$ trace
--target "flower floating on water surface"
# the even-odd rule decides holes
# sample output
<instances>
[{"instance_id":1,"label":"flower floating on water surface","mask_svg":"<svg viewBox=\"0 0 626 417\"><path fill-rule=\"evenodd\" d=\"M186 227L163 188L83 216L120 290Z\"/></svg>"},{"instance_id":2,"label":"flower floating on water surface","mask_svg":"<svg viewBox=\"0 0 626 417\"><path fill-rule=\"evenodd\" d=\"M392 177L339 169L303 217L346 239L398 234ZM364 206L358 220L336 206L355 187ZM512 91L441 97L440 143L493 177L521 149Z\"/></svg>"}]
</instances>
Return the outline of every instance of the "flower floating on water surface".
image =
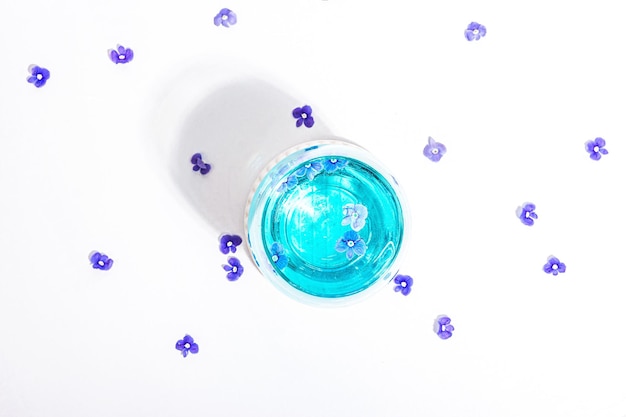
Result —
<instances>
[{"instance_id":1,"label":"flower floating on water surface","mask_svg":"<svg viewBox=\"0 0 626 417\"><path fill-rule=\"evenodd\" d=\"M435 325L434 329L436 334L443 340L450 338L452 336L452 332L455 330L453 325L451 325L451 319L445 315L439 315L435 321Z\"/></svg>"},{"instance_id":2,"label":"flower floating on water surface","mask_svg":"<svg viewBox=\"0 0 626 417\"><path fill-rule=\"evenodd\" d=\"M214 23L217 27L221 25L227 28L237 23L237 17L235 13L231 10L227 8L223 8L214 18Z\"/></svg>"},{"instance_id":3,"label":"flower floating on water surface","mask_svg":"<svg viewBox=\"0 0 626 417\"><path fill-rule=\"evenodd\" d=\"M109 56L112 62L116 64L124 64L133 60L134 54L133 50L129 48L125 48L119 44L116 51L115 49L109 49Z\"/></svg>"},{"instance_id":4,"label":"flower floating on water surface","mask_svg":"<svg viewBox=\"0 0 626 417\"><path fill-rule=\"evenodd\" d=\"M322 169L322 164L317 161L309 161L296 171L295 174L298 177L306 176L309 180L313 180L313 179Z\"/></svg>"},{"instance_id":5,"label":"flower floating on water surface","mask_svg":"<svg viewBox=\"0 0 626 417\"><path fill-rule=\"evenodd\" d=\"M348 161L344 159L336 158L330 158L326 160L325 160L323 164L325 170L330 173L343 168L348 164Z\"/></svg>"},{"instance_id":6,"label":"flower floating on water surface","mask_svg":"<svg viewBox=\"0 0 626 417\"><path fill-rule=\"evenodd\" d=\"M314 119L312 116L312 108L308 105L304 105L303 107L299 107L295 108L292 112L293 117L297 119L296 123L296 127L300 127L303 123L307 128L311 128L314 124Z\"/></svg>"},{"instance_id":7,"label":"flower floating on water surface","mask_svg":"<svg viewBox=\"0 0 626 417\"><path fill-rule=\"evenodd\" d=\"M465 31L465 36L468 41L478 40L486 35L486 27L480 24L475 22L471 22Z\"/></svg>"},{"instance_id":8,"label":"flower floating on water surface","mask_svg":"<svg viewBox=\"0 0 626 417\"><path fill-rule=\"evenodd\" d=\"M287 257L281 244L274 242L270 248L271 256L271 260L278 269L283 269L287 266L288 262L288 257Z\"/></svg>"},{"instance_id":9,"label":"flower floating on water surface","mask_svg":"<svg viewBox=\"0 0 626 417\"><path fill-rule=\"evenodd\" d=\"M394 279L394 283L397 284L394 288L394 292L401 292L405 297L411 292L411 288L413 284L413 278L409 276L405 275L397 275Z\"/></svg>"},{"instance_id":10,"label":"flower floating on water surface","mask_svg":"<svg viewBox=\"0 0 626 417\"><path fill-rule=\"evenodd\" d=\"M243 273L244 269L237 257L229 257L227 261L229 263L226 265L222 265L223 269L228 272L227 277L228 281L235 281L239 279Z\"/></svg>"},{"instance_id":11,"label":"flower floating on water surface","mask_svg":"<svg viewBox=\"0 0 626 417\"><path fill-rule=\"evenodd\" d=\"M534 225L534 219L538 218L537 214L534 212L536 207L533 203L524 203L524 205L518 208L516 212L517 217L520 219L523 224L530 226Z\"/></svg>"},{"instance_id":12,"label":"flower floating on water surface","mask_svg":"<svg viewBox=\"0 0 626 417\"><path fill-rule=\"evenodd\" d=\"M366 218L368 217L368 210L366 206L359 204L347 204L343 206L343 215L344 217L341 224L345 226L346 225L350 225L353 230L357 232L361 230L364 227Z\"/></svg>"},{"instance_id":13,"label":"flower floating on water surface","mask_svg":"<svg viewBox=\"0 0 626 417\"><path fill-rule=\"evenodd\" d=\"M195 153L191 158L191 162L194 166L193 167L193 171L200 171L201 175L206 175L211 169L211 165L207 163L204 162L200 153Z\"/></svg>"},{"instance_id":14,"label":"flower floating on water surface","mask_svg":"<svg viewBox=\"0 0 626 417\"><path fill-rule=\"evenodd\" d=\"M196 354L199 350L198 344L194 342L194 340L190 335L185 335L183 339L177 341L176 345L176 349L180 351L183 357L186 357L188 353Z\"/></svg>"},{"instance_id":15,"label":"flower floating on water surface","mask_svg":"<svg viewBox=\"0 0 626 417\"><path fill-rule=\"evenodd\" d=\"M281 193L287 190L292 189L296 186L298 182L297 178L295 174L291 174L293 175L289 175L285 181L281 183L281 184L277 190L280 194Z\"/></svg>"},{"instance_id":16,"label":"flower floating on water surface","mask_svg":"<svg viewBox=\"0 0 626 417\"><path fill-rule=\"evenodd\" d=\"M237 251L237 247L242 243L242 238L237 235L231 235L225 234L220 237L220 244L219 246L220 250L223 254L227 254L230 252L234 253Z\"/></svg>"},{"instance_id":17,"label":"flower floating on water surface","mask_svg":"<svg viewBox=\"0 0 626 417\"><path fill-rule=\"evenodd\" d=\"M111 269L114 261L104 254L95 251L90 254L90 261L94 269L107 270Z\"/></svg>"},{"instance_id":18,"label":"flower floating on water surface","mask_svg":"<svg viewBox=\"0 0 626 417\"><path fill-rule=\"evenodd\" d=\"M563 263L559 261L559 259L553 256L549 256L551 257L548 257L548 262L544 265L543 269L547 274L551 273L555 276L566 271L566 265Z\"/></svg>"},{"instance_id":19,"label":"flower floating on water surface","mask_svg":"<svg viewBox=\"0 0 626 417\"><path fill-rule=\"evenodd\" d=\"M428 143L424 149L423 154L429 159L434 162L438 162L447 151L446 147L441 143L436 142L432 137L428 137Z\"/></svg>"},{"instance_id":20,"label":"flower floating on water surface","mask_svg":"<svg viewBox=\"0 0 626 417\"><path fill-rule=\"evenodd\" d=\"M607 155L608 151L603 147L606 145L606 141L603 138L599 137L592 141L587 141L585 144L586 151L590 154L590 158L593 160L600 160L602 155Z\"/></svg>"},{"instance_id":21,"label":"flower floating on water surface","mask_svg":"<svg viewBox=\"0 0 626 417\"><path fill-rule=\"evenodd\" d=\"M28 82L34 84L35 87L39 88L45 85L47 80L50 78L50 72L46 68L40 67L36 65L32 65L28 67L28 71L32 74L27 79Z\"/></svg>"},{"instance_id":22,"label":"flower floating on water surface","mask_svg":"<svg viewBox=\"0 0 626 417\"><path fill-rule=\"evenodd\" d=\"M354 257L355 254L359 256L363 255L366 251L367 247L363 239L359 235L358 233L352 230L349 230L338 240L335 247L336 251L341 252L345 252L347 258L350 260Z\"/></svg>"}]
</instances>

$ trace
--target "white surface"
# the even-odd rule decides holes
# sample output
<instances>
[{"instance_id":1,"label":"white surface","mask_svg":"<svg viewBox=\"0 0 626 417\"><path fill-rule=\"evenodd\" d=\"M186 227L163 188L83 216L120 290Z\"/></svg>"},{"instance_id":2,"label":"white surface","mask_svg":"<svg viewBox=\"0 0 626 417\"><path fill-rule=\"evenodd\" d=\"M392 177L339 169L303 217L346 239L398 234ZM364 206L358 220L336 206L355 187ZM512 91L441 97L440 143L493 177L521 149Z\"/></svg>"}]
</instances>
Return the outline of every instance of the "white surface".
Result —
<instances>
[{"instance_id":1,"label":"white surface","mask_svg":"<svg viewBox=\"0 0 626 417\"><path fill-rule=\"evenodd\" d=\"M235 416L478 416L623 417L626 413L626 352L623 255L626 226L623 214L626 97L623 18L615 2L572 3L471 1L369 3L332 0L272 1L122 1L94 2L33 0L1 3L0 14L0 191L0 416L172 416L177 414ZM246 271L238 282L228 282L221 267L225 257L217 250L217 236L232 226L221 227L188 196L221 186L191 171L185 133L195 109L218 87L236 78L266 81L294 101L267 124L293 126L292 107L312 104L317 126L292 130L304 139L326 131L358 142L390 165L410 198L413 220L411 255L402 270L416 279L412 294L406 298L388 289L364 303L346 309L322 310L296 304L272 288L242 255ZM420 155L429 135L448 146L448 154L436 165ZM452 338L442 342L431 330L435 316L448 313L457 329ZM515 208L526 200L537 204L538 222L530 229L515 219ZM25 81L30 63L49 68L52 78L39 90ZM605 137L610 155L591 162L582 145L597 136ZM118 43L135 49L134 62L114 66L106 53ZM200 353L183 359L173 344L187 332L200 344ZM86 256L96 249L116 260L110 272L92 270ZM212 18L223 7L234 9L240 21L231 29L213 27ZM543 274L542 265L551 253L567 264L567 273L554 277ZM487 37L467 43L462 32L472 20L487 26ZM210 131L206 137L220 139L221 131ZM217 171L220 161L207 157Z\"/></svg>"}]
</instances>

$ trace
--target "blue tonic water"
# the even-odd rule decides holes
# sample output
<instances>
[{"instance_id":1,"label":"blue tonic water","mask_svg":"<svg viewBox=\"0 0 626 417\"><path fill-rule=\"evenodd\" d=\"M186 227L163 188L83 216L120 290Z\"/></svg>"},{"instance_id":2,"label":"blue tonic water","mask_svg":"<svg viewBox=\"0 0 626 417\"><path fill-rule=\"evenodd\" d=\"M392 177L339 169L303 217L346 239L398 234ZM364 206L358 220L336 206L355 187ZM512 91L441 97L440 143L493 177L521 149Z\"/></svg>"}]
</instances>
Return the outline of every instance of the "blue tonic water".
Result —
<instances>
[{"instance_id":1,"label":"blue tonic water","mask_svg":"<svg viewBox=\"0 0 626 417\"><path fill-rule=\"evenodd\" d=\"M262 271L269 273L274 281L281 280L295 290L324 299L335 299L355 295L382 281L388 282L397 272L393 267L404 238L405 215L397 192L397 184L392 185L385 175L361 159L346 156L346 152L333 154L332 146L321 152L315 147L300 151L300 155L277 165L262 180L252 201L251 210L257 211L256 216L250 213L248 234L253 254Z\"/></svg>"}]
</instances>

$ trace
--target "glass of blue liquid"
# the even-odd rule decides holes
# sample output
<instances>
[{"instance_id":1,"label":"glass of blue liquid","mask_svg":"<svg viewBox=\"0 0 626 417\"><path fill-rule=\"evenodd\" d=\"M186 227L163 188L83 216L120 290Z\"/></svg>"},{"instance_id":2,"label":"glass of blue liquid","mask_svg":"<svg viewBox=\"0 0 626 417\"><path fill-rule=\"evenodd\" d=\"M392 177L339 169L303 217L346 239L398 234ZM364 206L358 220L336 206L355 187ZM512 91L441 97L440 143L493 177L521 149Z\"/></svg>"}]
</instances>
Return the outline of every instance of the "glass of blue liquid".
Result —
<instances>
[{"instance_id":1,"label":"glass of blue liquid","mask_svg":"<svg viewBox=\"0 0 626 417\"><path fill-rule=\"evenodd\" d=\"M408 219L407 207L401 190L395 179L369 152L354 144L337 140L329 140L302 144L279 155L265 168L254 185L246 206L245 222L248 247L255 262L260 270L277 288L298 301L318 306L337 306L351 304L362 299L383 287L397 274L400 256L407 237Z\"/></svg>"}]
</instances>

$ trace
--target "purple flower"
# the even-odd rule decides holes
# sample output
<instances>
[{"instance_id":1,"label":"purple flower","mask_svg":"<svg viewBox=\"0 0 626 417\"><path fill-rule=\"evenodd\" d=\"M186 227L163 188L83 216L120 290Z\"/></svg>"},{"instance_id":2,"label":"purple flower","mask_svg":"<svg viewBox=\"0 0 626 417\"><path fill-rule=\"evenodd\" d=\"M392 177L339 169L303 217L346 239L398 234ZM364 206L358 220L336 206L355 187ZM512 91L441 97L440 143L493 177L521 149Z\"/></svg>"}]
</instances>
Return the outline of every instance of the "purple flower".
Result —
<instances>
[{"instance_id":1,"label":"purple flower","mask_svg":"<svg viewBox=\"0 0 626 417\"><path fill-rule=\"evenodd\" d=\"M316 175L322 170L322 164L317 161L309 161L301 167L294 173L298 177L306 176L309 180L313 180Z\"/></svg>"},{"instance_id":2,"label":"purple flower","mask_svg":"<svg viewBox=\"0 0 626 417\"><path fill-rule=\"evenodd\" d=\"M604 147L606 145L606 141L603 138L599 137L592 141L587 141L585 144L586 151L590 154L590 158L593 160L600 160L601 156L609 153Z\"/></svg>"},{"instance_id":3,"label":"purple flower","mask_svg":"<svg viewBox=\"0 0 626 417\"><path fill-rule=\"evenodd\" d=\"M104 254L95 251L90 254L89 259L94 269L107 270L111 269L114 261Z\"/></svg>"},{"instance_id":4,"label":"purple flower","mask_svg":"<svg viewBox=\"0 0 626 417\"><path fill-rule=\"evenodd\" d=\"M468 41L478 40L486 35L486 27L480 24L475 22L471 22L465 31L465 36Z\"/></svg>"},{"instance_id":5,"label":"purple flower","mask_svg":"<svg viewBox=\"0 0 626 417\"><path fill-rule=\"evenodd\" d=\"M32 65L28 67L28 70L31 74L27 79L28 82L34 84L35 87L39 88L45 85L47 80L50 78L50 72L46 68L40 67L36 65Z\"/></svg>"},{"instance_id":6,"label":"purple flower","mask_svg":"<svg viewBox=\"0 0 626 417\"><path fill-rule=\"evenodd\" d=\"M428 143L424 149L423 154L429 159L434 162L438 162L447 151L446 147L442 144L437 142L431 137L428 138Z\"/></svg>"},{"instance_id":7,"label":"purple flower","mask_svg":"<svg viewBox=\"0 0 626 417\"><path fill-rule=\"evenodd\" d=\"M186 357L189 352L195 354L199 352L199 347L197 343L195 343L193 338L189 335L185 335L183 339L177 341L176 345L176 349L180 351L183 357Z\"/></svg>"},{"instance_id":8,"label":"purple flower","mask_svg":"<svg viewBox=\"0 0 626 417\"><path fill-rule=\"evenodd\" d=\"M559 261L559 259L553 256L549 256L546 263L543 268L544 272L549 273L547 274L551 273L555 276L566 271L566 265L563 263Z\"/></svg>"},{"instance_id":9,"label":"purple flower","mask_svg":"<svg viewBox=\"0 0 626 417\"><path fill-rule=\"evenodd\" d=\"M297 178L295 174L291 174L293 175L288 176L286 180L283 182L281 184L277 190L277 192L281 193L289 189L293 189L297 184L298 182Z\"/></svg>"},{"instance_id":10,"label":"purple flower","mask_svg":"<svg viewBox=\"0 0 626 417\"><path fill-rule=\"evenodd\" d=\"M231 10L227 8L222 8L219 12L214 18L214 23L217 27L221 25L227 28L237 23L237 17L235 13Z\"/></svg>"},{"instance_id":11,"label":"purple flower","mask_svg":"<svg viewBox=\"0 0 626 417\"><path fill-rule=\"evenodd\" d=\"M394 292L401 292L406 297L411 291L413 283L413 278L409 276L405 275L397 275L394 279L395 284L398 284L394 288Z\"/></svg>"},{"instance_id":12,"label":"purple flower","mask_svg":"<svg viewBox=\"0 0 626 417\"><path fill-rule=\"evenodd\" d=\"M227 277L228 281L235 281L239 279L243 273L244 269L237 257L229 257L227 261L229 263L226 265L222 265L223 269L228 272Z\"/></svg>"},{"instance_id":13,"label":"purple flower","mask_svg":"<svg viewBox=\"0 0 626 417\"><path fill-rule=\"evenodd\" d=\"M343 168L348 164L348 160L342 159L332 157L324 161L323 165L325 170L330 173Z\"/></svg>"},{"instance_id":14,"label":"purple flower","mask_svg":"<svg viewBox=\"0 0 626 417\"><path fill-rule=\"evenodd\" d=\"M219 246L220 250L223 254L227 254L230 252L235 253L238 247L242 242L242 238L237 235L231 235L225 234L220 237L220 244Z\"/></svg>"},{"instance_id":15,"label":"purple flower","mask_svg":"<svg viewBox=\"0 0 626 417\"><path fill-rule=\"evenodd\" d=\"M203 162L202 158L200 153L195 153L191 158L191 162L194 166L193 167L193 171L200 171L201 175L206 175L211 169L211 165L207 163Z\"/></svg>"},{"instance_id":16,"label":"purple flower","mask_svg":"<svg viewBox=\"0 0 626 417\"><path fill-rule=\"evenodd\" d=\"M314 119L312 116L312 109L309 105L305 105L301 107L294 108L292 112L293 117L297 119L296 127L300 127L303 123L307 128L311 128L314 124Z\"/></svg>"},{"instance_id":17,"label":"purple flower","mask_svg":"<svg viewBox=\"0 0 626 417\"><path fill-rule=\"evenodd\" d=\"M434 330L437 335L443 340L447 339L451 337L454 330L454 326L449 323L451 322L450 318L445 315L441 315L436 318L435 323Z\"/></svg>"},{"instance_id":18,"label":"purple flower","mask_svg":"<svg viewBox=\"0 0 626 417\"><path fill-rule=\"evenodd\" d=\"M359 204L347 204L343 206L343 215L344 217L341 224L344 226L350 225L353 230L357 232L361 230L364 227L366 218L368 217L368 210L366 206Z\"/></svg>"},{"instance_id":19,"label":"purple flower","mask_svg":"<svg viewBox=\"0 0 626 417\"><path fill-rule=\"evenodd\" d=\"M281 244L274 242L270 249L271 256L271 260L277 268L282 270L287 266L288 262L288 258L285 253L283 248Z\"/></svg>"},{"instance_id":20,"label":"purple flower","mask_svg":"<svg viewBox=\"0 0 626 417\"><path fill-rule=\"evenodd\" d=\"M125 48L121 45L117 45L117 50L111 49L108 51L111 61L116 64L124 64L133 60L134 54L133 50L129 48Z\"/></svg>"},{"instance_id":21,"label":"purple flower","mask_svg":"<svg viewBox=\"0 0 626 417\"><path fill-rule=\"evenodd\" d=\"M536 207L533 203L524 203L524 205L518 208L516 212L517 217L520 219L523 224L530 226L534 225L534 219L538 218L537 214L534 212Z\"/></svg>"},{"instance_id":22,"label":"purple flower","mask_svg":"<svg viewBox=\"0 0 626 417\"><path fill-rule=\"evenodd\" d=\"M335 246L336 251L341 252L345 252L347 258L350 260L354 257L355 254L359 256L363 255L366 251L367 247L363 239L359 235L358 233L352 230L349 230L338 240Z\"/></svg>"}]
</instances>

